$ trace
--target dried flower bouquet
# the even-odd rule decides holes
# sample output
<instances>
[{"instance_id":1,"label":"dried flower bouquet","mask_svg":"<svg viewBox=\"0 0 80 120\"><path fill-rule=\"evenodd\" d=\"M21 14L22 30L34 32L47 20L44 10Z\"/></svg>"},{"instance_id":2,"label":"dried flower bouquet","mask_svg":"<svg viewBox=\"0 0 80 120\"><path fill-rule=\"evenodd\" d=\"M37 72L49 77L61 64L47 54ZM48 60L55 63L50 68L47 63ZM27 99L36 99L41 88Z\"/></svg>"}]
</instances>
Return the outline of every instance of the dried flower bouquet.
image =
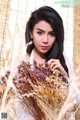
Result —
<instances>
[{"instance_id":1,"label":"dried flower bouquet","mask_svg":"<svg viewBox=\"0 0 80 120\"><path fill-rule=\"evenodd\" d=\"M17 89L17 90L20 94L22 98L22 102L30 111L30 112L33 116L35 120L57 120L58 116L58 114L60 111L66 99L68 92L68 83L66 79L62 76L58 70L51 70L47 64L46 63L44 67L41 65L37 65L37 64L34 60L34 70L32 67L29 63L23 62L22 63L18 68L18 72L17 73L13 79L13 82Z\"/></svg>"},{"instance_id":2,"label":"dried flower bouquet","mask_svg":"<svg viewBox=\"0 0 80 120\"><path fill-rule=\"evenodd\" d=\"M8 114L8 120L15 120L16 110L14 106L14 102L16 98L19 99L20 99L21 104L26 108L24 109L28 109L31 115L33 116L34 120L69 120L67 114L71 112L72 111L72 107L76 106L75 107L74 112L75 110L75 119L78 120L80 117L79 115L80 111L80 105L78 104L73 106L72 101L74 101L75 97L79 96L78 97L80 100L80 92L74 97L73 96L74 93L69 91L69 85L66 79L62 76L58 70L54 69L51 70L47 64L44 65L46 66L41 65L37 65L37 64L34 60L34 68L33 70L33 66L25 62L23 60L19 66L18 65L17 72L14 77L11 77L11 75L9 71L6 72L5 75L0 77L0 112L7 112ZM78 69L77 73L74 79L76 80L75 84L76 84L79 90L80 91L80 69ZM74 85L72 89L76 89L74 87ZM71 110L68 112L66 111Z\"/></svg>"}]
</instances>

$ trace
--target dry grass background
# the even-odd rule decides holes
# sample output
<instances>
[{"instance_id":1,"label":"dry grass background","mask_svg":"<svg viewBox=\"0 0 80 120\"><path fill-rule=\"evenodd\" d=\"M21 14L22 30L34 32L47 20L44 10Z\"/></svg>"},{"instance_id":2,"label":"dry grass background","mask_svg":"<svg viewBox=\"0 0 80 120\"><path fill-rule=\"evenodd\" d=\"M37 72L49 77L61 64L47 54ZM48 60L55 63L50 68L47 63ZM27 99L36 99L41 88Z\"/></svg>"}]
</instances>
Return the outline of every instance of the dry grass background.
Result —
<instances>
[{"instance_id":1,"label":"dry grass background","mask_svg":"<svg viewBox=\"0 0 80 120\"><path fill-rule=\"evenodd\" d=\"M74 51L73 55L74 59L74 68L76 69L80 64L80 5L78 5L74 7L74 46L73 51Z\"/></svg>"},{"instance_id":2,"label":"dry grass background","mask_svg":"<svg viewBox=\"0 0 80 120\"><path fill-rule=\"evenodd\" d=\"M18 13L19 11L18 12L16 7L14 10L13 8L13 11L12 11L11 10L11 0L0 0L0 71L4 70L4 71L8 68L6 67L10 68L13 61L14 63L14 60L13 59L16 51L18 55L19 53L19 55L22 54L23 46L24 48L24 42L22 46L23 39L22 41L23 36L21 34L20 27L16 22L16 26L15 28L16 34L15 36L13 35L11 29L12 31L12 27L10 30L9 25L10 20L9 22L9 20L11 13L14 14L13 12L14 11L15 12L17 11ZM73 56L74 62L74 67L75 69L79 66L80 62L80 8L78 5L74 7L74 46L73 50L74 52ZM14 38L13 40L14 36L17 41L18 42L14 43ZM15 49L14 47L17 43L19 45L15 47L17 48ZM17 1L19 0L15 0ZM14 53L13 51L14 49ZM77 113L78 115L78 112Z\"/></svg>"},{"instance_id":3,"label":"dry grass background","mask_svg":"<svg viewBox=\"0 0 80 120\"><path fill-rule=\"evenodd\" d=\"M22 28L18 28L20 27L18 21L19 23L18 18L18 13L21 12L17 9L20 9L13 4L13 0L0 0L0 73L2 73L9 69L11 69L11 67L13 67L14 60L15 61L17 60L16 56L19 57L22 53L24 50L24 44L23 40L24 41L22 36L21 34ZM17 3L18 5L18 0L16 1ZM22 21L21 22L22 24Z\"/></svg>"},{"instance_id":4,"label":"dry grass background","mask_svg":"<svg viewBox=\"0 0 80 120\"><path fill-rule=\"evenodd\" d=\"M15 7L13 7L14 5L12 6L13 8L11 8L11 1L13 0L0 0L0 71L4 69L5 72L6 70L6 69L11 67L12 62L14 62L14 60L13 60L15 55L15 51L18 55L22 54L22 53L24 46L23 39L21 38L25 38L21 35L21 29L19 24L17 23L21 22L16 18L18 22L15 21L15 25L13 25L17 27L14 28L16 32L15 32L16 34L13 33L13 27L9 28L9 26L11 26L9 22L10 22L11 16L12 18L11 14L13 14L13 17L15 17L14 12L16 13L16 17L20 17L19 18L22 16L17 16L17 11L18 13L22 12L20 10L21 9L23 8L18 8L19 10L18 12L16 5ZM75 70L77 68L79 63L80 63L80 46L79 48L80 44L80 9L79 5L75 5L74 10L73 8L74 16L74 47L73 49L74 53L73 51L74 66ZM23 22L22 20L21 23L24 22L25 25L26 18ZM14 39L14 37L17 41L15 43ZM23 14L24 16L24 10L23 13L19 14L19 15ZM18 5L18 0L16 1L17 3ZM12 24L14 24L13 22ZM17 45L18 43L18 47Z\"/></svg>"},{"instance_id":5,"label":"dry grass background","mask_svg":"<svg viewBox=\"0 0 80 120\"><path fill-rule=\"evenodd\" d=\"M6 45L7 41L6 42L8 28L8 24L9 12L9 6L10 2L7 0L0 0L0 69L4 68L7 64L8 65L7 63L9 59L9 55L10 51L8 50L4 50L6 49Z\"/></svg>"},{"instance_id":6,"label":"dry grass background","mask_svg":"<svg viewBox=\"0 0 80 120\"><path fill-rule=\"evenodd\" d=\"M26 19L25 16L24 15L23 18L20 17L22 17L21 14L25 15L24 14L25 11L22 11L23 13L21 13L20 14L21 10L20 12L21 9L24 10L21 8L17 8L16 6L14 7L14 5L12 6L11 5L12 0L0 0L0 71L5 71L5 70L10 68L13 61L14 62L14 60L13 60L15 55L15 51L17 55L15 56L19 55L18 56L22 54L22 50L24 49L24 43L23 43L24 37L23 38L22 31L24 35L23 27L25 26ZM74 50L73 54L74 66L75 70L78 66L78 65L80 62L79 57L80 59L80 47L79 49L80 43L80 38L79 40L80 36L80 10L78 5L76 5L73 10L74 12L74 45L73 52ZM13 27L10 28L11 24L10 26L10 22L11 20L13 25L14 23L15 28L13 29L16 29L12 31ZM20 23L23 22L25 24L21 26L20 27ZM16 2L15 5L18 5L18 0L17 0L17 4ZM14 37L16 41L17 40L16 42L14 41ZM16 18L17 22L14 19ZM18 16L17 16L17 12L18 12ZM15 44L16 46L14 49ZM13 7L14 8L10 8L12 7ZM15 14L16 12L16 15L13 14ZM15 31L14 33L12 32ZM13 15L13 19L12 17ZM15 17L19 17L17 18ZM20 19L20 18L22 19L21 20ZM22 42L23 44L22 46ZM28 13L28 10L27 11Z\"/></svg>"}]
</instances>

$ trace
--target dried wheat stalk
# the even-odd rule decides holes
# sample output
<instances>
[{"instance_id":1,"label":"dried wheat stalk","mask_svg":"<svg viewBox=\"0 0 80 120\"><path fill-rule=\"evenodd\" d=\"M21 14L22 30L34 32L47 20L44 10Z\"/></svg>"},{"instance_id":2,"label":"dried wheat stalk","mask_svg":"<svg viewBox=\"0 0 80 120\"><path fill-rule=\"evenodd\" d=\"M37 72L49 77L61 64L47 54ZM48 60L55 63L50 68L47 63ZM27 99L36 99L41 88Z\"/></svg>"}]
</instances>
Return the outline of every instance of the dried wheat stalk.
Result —
<instances>
[{"instance_id":1,"label":"dried wheat stalk","mask_svg":"<svg viewBox=\"0 0 80 120\"><path fill-rule=\"evenodd\" d=\"M51 70L47 64L46 64L44 68L42 65L37 66L36 62L34 62L34 70L32 69L30 64L25 62L21 62L23 63L18 67L18 71L14 78L13 77L13 81L16 87L18 92L21 94L22 98L22 103L26 105L26 106L30 111L30 112L36 120L43 120L41 119L48 120L57 120L58 116L58 114L60 111L63 104L66 99L68 91L68 84L66 79L62 76L58 70Z\"/></svg>"}]
</instances>

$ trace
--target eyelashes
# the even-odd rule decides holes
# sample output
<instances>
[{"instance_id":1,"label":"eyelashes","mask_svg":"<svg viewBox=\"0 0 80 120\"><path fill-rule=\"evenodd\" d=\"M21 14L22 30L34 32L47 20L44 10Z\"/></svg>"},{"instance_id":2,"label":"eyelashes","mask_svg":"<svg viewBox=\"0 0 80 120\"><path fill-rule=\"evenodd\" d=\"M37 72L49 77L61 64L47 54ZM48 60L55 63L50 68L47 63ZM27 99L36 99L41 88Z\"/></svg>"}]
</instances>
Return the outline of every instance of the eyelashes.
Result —
<instances>
[{"instance_id":1,"label":"eyelashes","mask_svg":"<svg viewBox=\"0 0 80 120\"><path fill-rule=\"evenodd\" d=\"M49 33L53 38L55 36L55 32L51 32L53 33Z\"/></svg>"},{"instance_id":2,"label":"eyelashes","mask_svg":"<svg viewBox=\"0 0 80 120\"><path fill-rule=\"evenodd\" d=\"M44 34L42 33L44 32L38 31L36 32L40 35Z\"/></svg>"},{"instance_id":3,"label":"eyelashes","mask_svg":"<svg viewBox=\"0 0 80 120\"><path fill-rule=\"evenodd\" d=\"M55 35L55 32L49 32L48 34L52 37L56 36ZM39 35L42 35L46 32L38 31L37 31L38 36Z\"/></svg>"}]
</instances>

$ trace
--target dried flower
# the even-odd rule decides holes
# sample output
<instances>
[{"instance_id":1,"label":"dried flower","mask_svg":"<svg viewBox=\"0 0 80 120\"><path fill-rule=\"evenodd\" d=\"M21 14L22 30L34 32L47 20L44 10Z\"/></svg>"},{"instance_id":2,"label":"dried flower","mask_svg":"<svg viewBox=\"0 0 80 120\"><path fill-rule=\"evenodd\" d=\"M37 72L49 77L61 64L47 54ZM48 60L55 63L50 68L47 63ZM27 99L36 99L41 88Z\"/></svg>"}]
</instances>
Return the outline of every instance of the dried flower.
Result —
<instances>
[{"instance_id":1,"label":"dried flower","mask_svg":"<svg viewBox=\"0 0 80 120\"><path fill-rule=\"evenodd\" d=\"M18 71L14 78L13 77L13 82L16 87L18 92L21 94L22 98L22 103L29 109L31 114L32 114L35 119L36 120L57 120L58 114L59 113L64 102L67 96L68 90L68 84L64 78L60 73L58 70L51 70L48 65L47 63L44 68L42 65L37 65L36 61L35 63L34 61L34 68L33 70L30 64L23 61L21 65L18 67Z\"/></svg>"}]
</instances>

